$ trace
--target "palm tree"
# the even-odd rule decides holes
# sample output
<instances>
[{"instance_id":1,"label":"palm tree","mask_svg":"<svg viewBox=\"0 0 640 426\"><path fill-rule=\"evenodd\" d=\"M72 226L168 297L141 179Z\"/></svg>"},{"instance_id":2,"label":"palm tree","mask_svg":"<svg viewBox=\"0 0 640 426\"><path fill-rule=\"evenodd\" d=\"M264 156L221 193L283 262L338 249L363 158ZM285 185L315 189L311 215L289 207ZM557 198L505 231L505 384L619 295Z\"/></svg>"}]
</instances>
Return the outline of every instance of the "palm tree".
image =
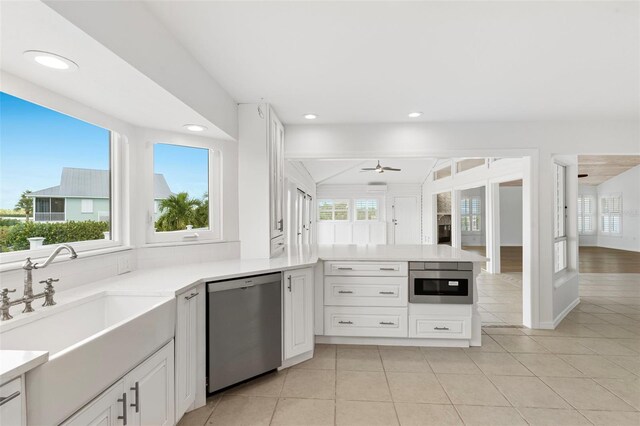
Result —
<instances>
[{"instance_id":1,"label":"palm tree","mask_svg":"<svg viewBox=\"0 0 640 426\"><path fill-rule=\"evenodd\" d=\"M200 200L194 199L190 199L188 193L182 192L175 195L171 195L166 199L160 201L159 209L162 213L156 222L156 229L159 231L173 231L186 229L187 225L194 225L196 217L195 212Z\"/></svg>"},{"instance_id":2,"label":"palm tree","mask_svg":"<svg viewBox=\"0 0 640 426\"><path fill-rule=\"evenodd\" d=\"M26 220L27 222L32 215L33 209L33 198L27 196L33 191L25 190L21 195L19 200L15 206L15 210L23 210L25 214Z\"/></svg>"},{"instance_id":3,"label":"palm tree","mask_svg":"<svg viewBox=\"0 0 640 426\"><path fill-rule=\"evenodd\" d=\"M194 200L198 202L195 209L194 228L208 228L209 225L208 221L209 217L209 206L208 193L204 193L202 200Z\"/></svg>"}]
</instances>

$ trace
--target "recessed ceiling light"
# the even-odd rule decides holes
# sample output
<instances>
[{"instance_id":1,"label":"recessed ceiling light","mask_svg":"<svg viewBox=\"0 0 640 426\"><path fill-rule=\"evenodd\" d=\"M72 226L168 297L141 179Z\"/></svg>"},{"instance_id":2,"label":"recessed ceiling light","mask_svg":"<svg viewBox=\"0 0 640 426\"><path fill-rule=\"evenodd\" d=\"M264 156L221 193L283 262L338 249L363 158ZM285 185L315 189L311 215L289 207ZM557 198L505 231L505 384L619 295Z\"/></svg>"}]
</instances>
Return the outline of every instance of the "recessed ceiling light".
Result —
<instances>
[{"instance_id":1,"label":"recessed ceiling light","mask_svg":"<svg viewBox=\"0 0 640 426\"><path fill-rule=\"evenodd\" d=\"M304 118L309 120L313 120L317 118L317 115L312 113L309 113L304 115Z\"/></svg>"},{"instance_id":2,"label":"recessed ceiling light","mask_svg":"<svg viewBox=\"0 0 640 426\"><path fill-rule=\"evenodd\" d=\"M188 130L194 132L201 132L207 129L206 127L200 125L194 124L185 124L183 127Z\"/></svg>"},{"instance_id":3,"label":"recessed ceiling light","mask_svg":"<svg viewBox=\"0 0 640 426\"><path fill-rule=\"evenodd\" d=\"M412 112L408 114L408 117L412 118L416 118L421 116L424 113L420 112Z\"/></svg>"},{"instance_id":4,"label":"recessed ceiling light","mask_svg":"<svg viewBox=\"0 0 640 426\"><path fill-rule=\"evenodd\" d=\"M24 56L29 59L32 60L41 65L49 68L61 71L75 71L79 68L77 64L69 59L53 53L34 50L29 50L24 52Z\"/></svg>"}]
</instances>

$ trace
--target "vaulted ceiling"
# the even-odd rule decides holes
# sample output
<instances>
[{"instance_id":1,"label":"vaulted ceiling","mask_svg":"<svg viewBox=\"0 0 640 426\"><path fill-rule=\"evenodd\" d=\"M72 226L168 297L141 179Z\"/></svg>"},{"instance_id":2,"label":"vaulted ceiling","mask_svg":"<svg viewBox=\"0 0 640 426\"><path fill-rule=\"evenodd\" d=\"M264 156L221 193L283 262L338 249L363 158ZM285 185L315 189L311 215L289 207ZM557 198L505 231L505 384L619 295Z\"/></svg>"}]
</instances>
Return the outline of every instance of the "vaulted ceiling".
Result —
<instances>
[{"instance_id":1,"label":"vaulted ceiling","mask_svg":"<svg viewBox=\"0 0 640 426\"><path fill-rule=\"evenodd\" d=\"M597 185L606 181L634 167L640 165L640 155L582 155L578 157L578 166L579 174L588 174L588 176L579 179L579 184Z\"/></svg>"}]
</instances>

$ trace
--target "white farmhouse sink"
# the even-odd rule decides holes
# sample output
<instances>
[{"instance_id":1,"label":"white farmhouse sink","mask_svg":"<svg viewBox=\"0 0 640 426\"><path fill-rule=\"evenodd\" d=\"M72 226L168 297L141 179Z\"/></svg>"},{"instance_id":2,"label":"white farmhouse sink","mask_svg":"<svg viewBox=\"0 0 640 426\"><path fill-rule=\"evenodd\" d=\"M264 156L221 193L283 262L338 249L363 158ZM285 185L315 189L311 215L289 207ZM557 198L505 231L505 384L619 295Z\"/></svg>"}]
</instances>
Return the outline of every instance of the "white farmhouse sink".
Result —
<instances>
[{"instance_id":1,"label":"white farmhouse sink","mask_svg":"<svg viewBox=\"0 0 640 426\"><path fill-rule=\"evenodd\" d=\"M59 423L84 405L167 342L174 336L175 322L175 299L167 296L141 296L101 293L81 300L49 308L41 308L41 315L0 333L0 349L37 350L49 351L49 361L26 374L26 390L29 424L46 425Z\"/></svg>"}]
</instances>

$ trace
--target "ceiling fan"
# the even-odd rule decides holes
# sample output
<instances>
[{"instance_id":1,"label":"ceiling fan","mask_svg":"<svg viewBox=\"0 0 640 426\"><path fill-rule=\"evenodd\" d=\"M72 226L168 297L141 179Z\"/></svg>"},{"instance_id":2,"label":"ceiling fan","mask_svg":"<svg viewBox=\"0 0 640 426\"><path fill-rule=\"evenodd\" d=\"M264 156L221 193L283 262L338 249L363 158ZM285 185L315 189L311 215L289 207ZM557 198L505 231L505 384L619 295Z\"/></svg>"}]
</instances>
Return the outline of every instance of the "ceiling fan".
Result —
<instances>
[{"instance_id":1,"label":"ceiling fan","mask_svg":"<svg viewBox=\"0 0 640 426\"><path fill-rule=\"evenodd\" d=\"M578 174L578 178L584 178L590 176L586 173L581 173L583 174Z\"/></svg>"},{"instance_id":2,"label":"ceiling fan","mask_svg":"<svg viewBox=\"0 0 640 426\"><path fill-rule=\"evenodd\" d=\"M368 171L374 171L378 173L383 173L386 171L401 171L401 169L389 167L382 167L379 160L375 168L361 168L361 172Z\"/></svg>"}]
</instances>

